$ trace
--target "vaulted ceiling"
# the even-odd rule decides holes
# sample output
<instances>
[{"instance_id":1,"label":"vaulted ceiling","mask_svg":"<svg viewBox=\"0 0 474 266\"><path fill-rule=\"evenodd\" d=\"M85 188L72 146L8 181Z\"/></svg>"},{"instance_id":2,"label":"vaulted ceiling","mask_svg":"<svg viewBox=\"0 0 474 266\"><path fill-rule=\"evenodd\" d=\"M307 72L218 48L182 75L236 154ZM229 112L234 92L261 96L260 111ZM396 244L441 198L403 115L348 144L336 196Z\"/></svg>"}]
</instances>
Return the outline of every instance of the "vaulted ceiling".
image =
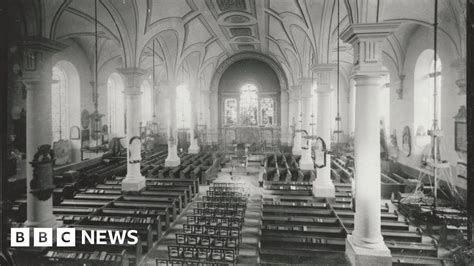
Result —
<instances>
[{"instance_id":1,"label":"vaulted ceiling","mask_svg":"<svg viewBox=\"0 0 474 266\"><path fill-rule=\"evenodd\" d=\"M156 76L161 80L175 80L202 81L201 86L208 87L215 69L227 58L242 51L253 51L268 55L281 65L287 76L290 85L296 84L301 77L309 77L312 63L330 63L335 61L338 22L337 18L338 2L334 0L98 0L99 68L116 59L122 63L121 67L139 67L151 70L154 45ZM341 31L352 23L398 21L402 23L400 29L386 41L385 55L402 71L405 51L412 33L420 26L432 27L433 15L433 0L340 0L340 23ZM26 35L39 35L60 41L72 41L78 44L92 63L94 58L94 0L20 0L24 16L30 18L24 25ZM440 0L440 33L452 42L460 57L464 56L465 33L462 0ZM351 70L352 49L341 42L341 60L343 72L347 75Z\"/></svg>"}]
</instances>

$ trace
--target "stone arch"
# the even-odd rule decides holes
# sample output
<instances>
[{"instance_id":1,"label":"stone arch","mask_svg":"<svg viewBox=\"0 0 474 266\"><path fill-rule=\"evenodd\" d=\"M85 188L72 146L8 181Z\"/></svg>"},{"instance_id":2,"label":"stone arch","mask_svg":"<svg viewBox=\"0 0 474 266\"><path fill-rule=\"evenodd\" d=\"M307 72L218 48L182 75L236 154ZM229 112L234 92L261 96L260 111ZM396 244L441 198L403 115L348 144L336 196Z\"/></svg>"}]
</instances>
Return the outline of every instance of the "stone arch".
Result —
<instances>
[{"instance_id":1,"label":"stone arch","mask_svg":"<svg viewBox=\"0 0 474 266\"><path fill-rule=\"evenodd\" d=\"M246 59L252 59L260 61L266 64L272 68L277 75L280 85L281 91L288 91L288 83L287 78L280 64L268 56L259 53L253 52L242 52L244 53L239 53L228 58L221 63L216 70L212 78L210 89L211 93L217 93L219 85L219 82L223 74L227 69L230 66L236 62Z\"/></svg>"}]
</instances>

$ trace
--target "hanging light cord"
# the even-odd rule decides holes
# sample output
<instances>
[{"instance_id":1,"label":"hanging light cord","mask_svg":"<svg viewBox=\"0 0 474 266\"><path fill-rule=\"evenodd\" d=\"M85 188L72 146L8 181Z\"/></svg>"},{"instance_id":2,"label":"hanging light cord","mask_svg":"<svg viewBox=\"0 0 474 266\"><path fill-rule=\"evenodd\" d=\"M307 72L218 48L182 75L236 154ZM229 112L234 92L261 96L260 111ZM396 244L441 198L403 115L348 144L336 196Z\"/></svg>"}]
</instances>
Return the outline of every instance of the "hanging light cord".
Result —
<instances>
[{"instance_id":1,"label":"hanging light cord","mask_svg":"<svg viewBox=\"0 0 474 266\"><path fill-rule=\"evenodd\" d=\"M438 204L437 202L438 176L438 171L436 165L438 158L438 142L437 140L438 136L438 132L437 107L437 38L438 16L437 17L438 9L438 0L435 0L434 13L434 44L433 42L434 48L434 77L433 85L434 83L433 91L434 89L433 96L434 105L433 108L433 127L431 136L432 142L432 152L433 160L435 164L433 168L434 184L434 198L433 205L435 212Z\"/></svg>"},{"instance_id":2,"label":"hanging light cord","mask_svg":"<svg viewBox=\"0 0 474 266\"><path fill-rule=\"evenodd\" d=\"M438 130L437 105L437 98L438 94L437 87L437 75L438 77L437 68L437 38L438 18L437 14L438 12L438 0L435 0L434 15L434 64L433 69L434 67L434 91L433 93L434 97L433 120L433 130Z\"/></svg>"},{"instance_id":3,"label":"hanging light cord","mask_svg":"<svg viewBox=\"0 0 474 266\"><path fill-rule=\"evenodd\" d=\"M339 154L339 150L340 134L341 133L340 128L340 124L341 120L340 115L340 67L340 47L339 43L340 35L340 5L339 0L336 2L338 3L337 10L337 33L338 37L337 42L337 115L336 119L337 131L337 150Z\"/></svg>"},{"instance_id":4,"label":"hanging light cord","mask_svg":"<svg viewBox=\"0 0 474 266\"><path fill-rule=\"evenodd\" d=\"M152 65L153 63L152 70L152 80L153 84L152 91L152 98L153 108L152 106L153 112L153 119L154 121L156 116L155 109L155 40L153 37L152 44Z\"/></svg>"},{"instance_id":5,"label":"hanging light cord","mask_svg":"<svg viewBox=\"0 0 474 266\"><path fill-rule=\"evenodd\" d=\"M97 1L99 0L95 0L94 6L95 6L94 10L95 18L95 83L94 87L95 91L95 97L94 102L95 110L97 113L98 107L98 34L97 7Z\"/></svg>"}]
</instances>

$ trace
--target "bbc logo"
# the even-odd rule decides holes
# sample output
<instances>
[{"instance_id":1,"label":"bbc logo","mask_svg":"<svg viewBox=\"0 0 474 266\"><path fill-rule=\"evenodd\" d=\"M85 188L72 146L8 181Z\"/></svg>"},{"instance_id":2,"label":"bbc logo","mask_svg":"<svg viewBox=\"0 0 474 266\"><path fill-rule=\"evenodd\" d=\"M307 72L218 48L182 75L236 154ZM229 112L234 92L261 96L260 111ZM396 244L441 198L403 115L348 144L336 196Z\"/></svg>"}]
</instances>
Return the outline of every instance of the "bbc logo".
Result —
<instances>
[{"instance_id":1,"label":"bbc logo","mask_svg":"<svg viewBox=\"0 0 474 266\"><path fill-rule=\"evenodd\" d=\"M11 237L10 241L11 247L30 247L30 240L33 239L33 247L53 247L53 239L54 237L52 228L33 228L33 237L31 238L31 228L11 228ZM74 228L55 228L56 234L56 246L61 247L75 247L76 231Z\"/></svg>"}]
</instances>

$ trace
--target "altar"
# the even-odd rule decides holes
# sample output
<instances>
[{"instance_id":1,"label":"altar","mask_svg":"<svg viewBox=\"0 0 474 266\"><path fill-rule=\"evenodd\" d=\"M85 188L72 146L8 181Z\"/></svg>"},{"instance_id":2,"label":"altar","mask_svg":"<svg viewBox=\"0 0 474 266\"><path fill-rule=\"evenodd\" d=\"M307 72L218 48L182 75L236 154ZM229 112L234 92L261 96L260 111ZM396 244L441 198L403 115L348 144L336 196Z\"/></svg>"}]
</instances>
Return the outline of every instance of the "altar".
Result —
<instances>
[{"instance_id":1,"label":"altar","mask_svg":"<svg viewBox=\"0 0 474 266\"><path fill-rule=\"evenodd\" d=\"M233 152L232 144L236 144L243 143L248 145L248 151L251 153L262 153L271 151L275 151L279 150L280 146L280 127L247 126L234 126L232 127L223 127L221 130L222 134L221 138L221 142L224 146L225 152Z\"/></svg>"}]
</instances>

